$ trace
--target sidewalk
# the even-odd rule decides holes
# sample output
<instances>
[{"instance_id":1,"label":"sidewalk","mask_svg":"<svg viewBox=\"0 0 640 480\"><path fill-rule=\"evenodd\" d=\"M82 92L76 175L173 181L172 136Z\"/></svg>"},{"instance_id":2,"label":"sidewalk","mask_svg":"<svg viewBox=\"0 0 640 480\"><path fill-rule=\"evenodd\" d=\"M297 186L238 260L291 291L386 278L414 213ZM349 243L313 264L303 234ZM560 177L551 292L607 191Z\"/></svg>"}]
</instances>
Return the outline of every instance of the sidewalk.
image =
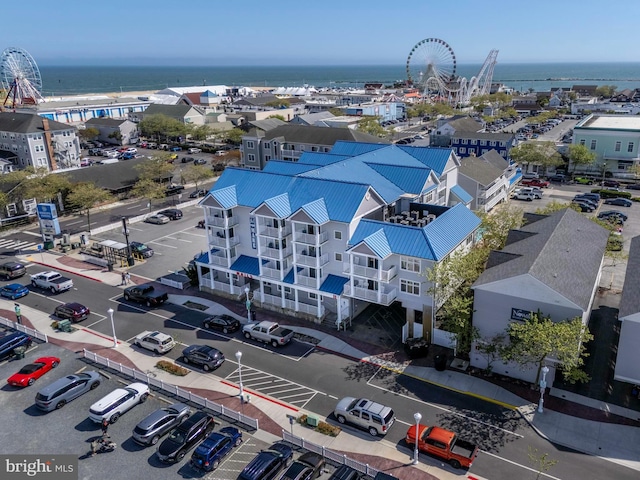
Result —
<instances>
[{"instance_id":1,"label":"sidewalk","mask_svg":"<svg viewBox=\"0 0 640 480\"><path fill-rule=\"evenodd\" d=\"M532 403L492 383L470 375L452 370L439 372L434 369L380 360L330 334L311 328L297 326L291 328L299 333L317 339L319 348L351 358L372 363L457 392L487 400L518 411L540 435L555 443L583 452L598 456L640 471L640 427L592 421L553 411L545 404L544 413L537 413L537 403ZM463 471L444 470L433 466L439 462L431 458L415 467L409 466L411 451L400 451L398 446L383 439L375 442L363 441L346 430L333 438L294 426L294 433L308 440L342 452L401 478L411 478L416 467L436 479L465 478ZM154 370L155 358L135 350L126 345L113 350L112 340L83 328L73 334L73 342L69 342L69 334L59 334L51 329L49 315L23 306L22 313L36 328L50 335L55 343L63 342L76 351L86 348L142 371ZM46 252L23 256L25 260L49 266L54 269L69 272L112 285L120 284L120 273L107 271L71 258ZM261 435L280 435L282 429L291 429L285 414L297 411L296 408L254 393L249 407L258 410L254 413L245 412L260 419ZM192 389L202 395L204 389L220 403L222 398L237 402L238 388L211 375L190 374L186 377L176 377L158 371L158 375L168 375L166 381ZM192 301L207 307L204 311L211 314L234 313L221 304L205 298L170 294L169 302L180 305ZM7 318L12 318L12 302L1 301L0 305L11 312ZM145 281L134 276L132 280L137 283Z\"/></svg>"}]
</instances>

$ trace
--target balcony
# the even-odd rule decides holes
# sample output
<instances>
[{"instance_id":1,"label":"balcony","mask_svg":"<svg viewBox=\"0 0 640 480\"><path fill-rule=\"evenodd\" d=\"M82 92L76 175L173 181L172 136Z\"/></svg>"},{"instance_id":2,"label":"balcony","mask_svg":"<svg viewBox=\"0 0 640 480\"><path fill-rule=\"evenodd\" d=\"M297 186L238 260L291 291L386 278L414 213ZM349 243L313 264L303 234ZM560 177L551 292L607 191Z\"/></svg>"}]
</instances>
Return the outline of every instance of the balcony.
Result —
<instances>
[{"instance_id":1,"label":"balcony","mask_svg":"<svg viewBox=\"0 0 640 480\"><path fill-rule=\"evenodd\" d=\"M258 223L258 235L274 238L281 239L291 234L292 230L291 225L286 225L283 227L273 227Z\"/></svg>"},{"instance_id":2,"label":"balcony","mask_svg":"<svg viewBox=\"0 0 640 480\"><path fill-rule=\"evenodd\" d=\"M346 274L365 278L375 280L386 283L390 282L397 274L397 268L395 265L386 269L382 268L380 270L376 268L357 265L353 264L353 271L351 271L351 267L349 263L343 263L343 272Z\"/></svg>"},{"instance_id":3,"label":"balcony","mask_svg":"<svg viewBox=\"0 0 640 480\"><path fill-rule=\"evenodd\" d=\"M309 234L297 231L296 230L294 241L300 243L317 246L326 243L328 240L328 232L321 232L318 234Z\"/></svg>"},{"instance_id":4,"label":"balcony","mask_svg":"<svg viewBox=\"0 0 640 480\"><path fill-rule=\"evenodd\" d=\"M329 258L328 254L319 255L309 255L303 252L296 255L295 260L296 264L319 268L329 262Z\"/></svg>"},{"instance_id":5,"label":"balcony","mask_svg":"<svg viewBox=\"0 0 640 480\"><path fill-rule=\"evenodd\" d=\"M238 217L227 217L212 215L206 215L206 221L209 226L224 228L228 228L234 226L238 224Z\"/></svg>"},{"instance_id":6,"label":"balcony","mask_svg":"<svg viewBox=\"0 0 640 480\"><path fill-rule=\"evenodd\" d=\"M263 265L262 268L261 276L266 278L270 278L278 280L282 280L284 278L283 271L276 268L270 267Z\"/></svg>"},{"instance_id":7,"label":"balcony","mask_svg":"<svg viewBox=\"0 0 640 480\"><path fill-rule=\"evenodd\" d=\"M306 286L318 289L320 280L318 277L313 277L306 275L301 271L296 273L296 285Z\"/></svg>"},{"instance_id":8,"label":"balcony","mask_svg":"<svg viewBox=\"0 0 640 480\"><path fill-rule=\"evenodd\" d=\"M238 237L225 238L222 234L218 235L217 234L209 236L209 245L217 247L226 248L230 248L241 243ZM221 232L216 232L219 233Z\"/></svg>"},{"instance_id":9,"label":"balcony","mask_svg":"<svg viewBox=\"0 0 640 480\"><path fill-rule=\"evenodd\" d=\"M209 253L209 264L222 266L227 268L230 267L231 263L237 259L237 255L229 258L224 252L217 252L215 253Z\"/></svg>"},{"instance_id":10,"label":"balcony","mask_svg":"<svg viewBox=\"0 0 640 480\"><path fill-rule=\"evenodd\" d=\"M260 255L263 257L271 258L281 260L292 255L293 251L292 247L288 247L284 249L280 249L261 246Z\"/></svg>"},{"instance_id":11,"label":"balcony","mask_svg":"<svg viewBox=\"0 0 640 480\"><path fill-rule=\"evenodd\" d=\"M381 291L369 289L365 287L359 287L357 286L352 289L350 283L345 284L344 295L374 303L385 305L389 305L397 298L397 288L390 288L383 286Z\"/></svg>"}]
</instances>

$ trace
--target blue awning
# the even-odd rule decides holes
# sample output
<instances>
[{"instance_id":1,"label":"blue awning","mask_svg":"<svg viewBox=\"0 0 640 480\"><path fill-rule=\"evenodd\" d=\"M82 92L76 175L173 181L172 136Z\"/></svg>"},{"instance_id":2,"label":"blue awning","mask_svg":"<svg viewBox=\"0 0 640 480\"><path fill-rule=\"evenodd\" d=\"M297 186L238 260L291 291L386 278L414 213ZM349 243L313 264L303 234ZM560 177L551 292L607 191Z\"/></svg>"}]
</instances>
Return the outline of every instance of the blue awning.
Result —
<instances>
[{"instance_id":1,"label":"blue awning","mask_svg":"<svg viewBox=\"0 0 640 480\"><path fill-rule=\"evenodd\" d=\"M256 257L252 257L244 255L241 255L233 264L231 267L231 270L242 273L254 276L260 276L260 270L258 260L260 260ZM262 260L263 265L269 262L267 260Z\"/></svg>"},{"instance_id":2,"label":"blue awning","mask_svg":"<svg viewBox=\"0 0 640 480\"><path fill-rule=\"evenodd\" d=\"M335 275L329 274L325 280L320 287L320 291L326 292L335 295L342 295L344 289L344 285L349 281L349 278Z\"/></svg>"}]
</instances>

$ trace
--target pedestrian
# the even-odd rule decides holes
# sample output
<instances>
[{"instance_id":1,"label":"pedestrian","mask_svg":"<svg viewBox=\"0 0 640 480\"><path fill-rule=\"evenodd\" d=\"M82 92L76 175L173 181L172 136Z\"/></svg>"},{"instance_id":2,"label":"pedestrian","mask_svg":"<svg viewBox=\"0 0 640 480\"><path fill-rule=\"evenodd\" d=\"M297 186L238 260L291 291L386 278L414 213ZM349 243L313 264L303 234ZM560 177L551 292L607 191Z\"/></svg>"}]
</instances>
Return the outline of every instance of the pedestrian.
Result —
<instances>
[{"instance_id":1,"label":"pedestrian","mask_svg":"<svg viewBox=\"0 0 640 480\"><path fill-rule=\"evenodd\" d=\"M17 323L20 324L22 323L21 311L20 306L19 304L15 303L14 305L14 309Z\"/></svg>"},{"instance_id":2,"label":"pedestrian","mask_svg":"<svg viewBox=\"0 0 640 480\"><path fill-rule=\"evenodd\" d=\"M129 284L131 280L131 277L129 272L126 272L125 279L125 284Z\"/></svg>"},{"instance_id":3,"label":"pedestrian","mask_svg":"<svg viewBox=\"0 0 640 480\"><path fill-rule=\"evenodd\" d=\"M126 285L126 272L123 271L121 274L121 285Z\"/></svg>"},{"instance_id":4,"label":"pedestrian","mask_svg":"<svg viewBox=\"0 0 640 480\"><path fill-rule=\"evenodd\" d=\"M103 437L109 436L108 433L109 421L105 418L103 418L101 425L101 426Z\"/></svg>"}]
</instances>

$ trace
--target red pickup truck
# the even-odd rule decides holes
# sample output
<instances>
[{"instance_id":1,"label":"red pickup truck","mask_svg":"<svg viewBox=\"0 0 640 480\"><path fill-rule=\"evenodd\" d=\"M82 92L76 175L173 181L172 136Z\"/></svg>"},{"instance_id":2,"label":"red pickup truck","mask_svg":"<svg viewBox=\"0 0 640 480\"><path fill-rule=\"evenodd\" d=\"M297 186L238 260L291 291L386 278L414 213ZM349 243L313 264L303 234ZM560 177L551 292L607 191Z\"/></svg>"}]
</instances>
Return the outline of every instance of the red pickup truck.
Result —
<instances>
[{"instance_id":1,"label":"red pickup truck","mask_svg":"<svg viewBox=\"0 0 640 480\"><path fill-rule=\"evenodd\" d=\"M521 184L526 186L544 188L548 188L550 184L548 181L546 181L539 179L522 179Z\"/></svg>"},{"instance_id":2,"label":"red pickup truck","mask_svg":"<svg viewBox=\"0 0 640 480\"><path fill-rule=\"evenodd\" d=\"M428 426L420 424L418 427L418 448L421 452L436 456L446 461L454 468L470 468L479 451L478 447L470 442L459 439L455 433L439 427L433 426ZM408 428L406 436L406 443L413 448L415 448L416 438L416 426L414 425Z\"/></svg>"}]
</instances>

